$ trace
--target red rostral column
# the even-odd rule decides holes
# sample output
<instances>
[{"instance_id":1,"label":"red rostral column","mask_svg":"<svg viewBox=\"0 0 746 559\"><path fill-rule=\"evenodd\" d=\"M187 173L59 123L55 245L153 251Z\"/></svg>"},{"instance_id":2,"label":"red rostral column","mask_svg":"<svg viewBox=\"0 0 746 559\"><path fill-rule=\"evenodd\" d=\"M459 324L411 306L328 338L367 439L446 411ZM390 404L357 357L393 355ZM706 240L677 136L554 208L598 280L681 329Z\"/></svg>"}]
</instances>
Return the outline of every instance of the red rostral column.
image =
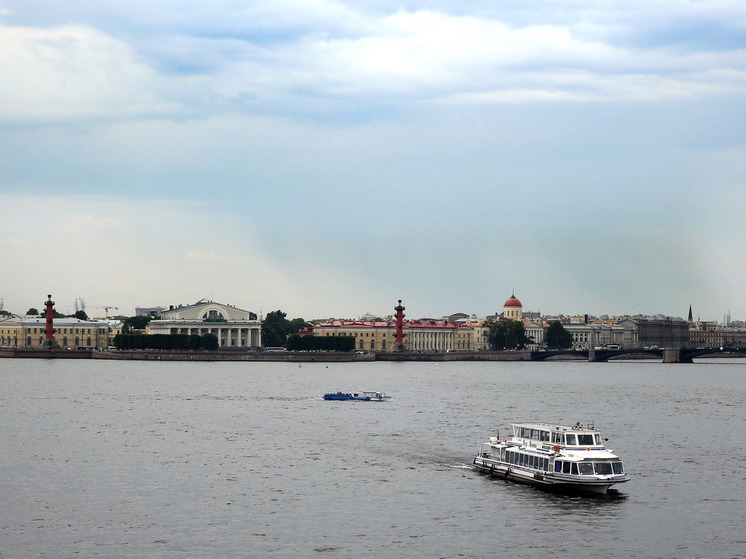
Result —
<instances>
[{"instance_id":1,"label":"red rostral column","mask_svg":"<svg viewBox=\"0 0 746 559\"><path fill-rule=\"evenodd\" d=\"M49 294L48 299L45 303L46 309L46 333L45 337L48 346L52 346L53 334L53 307L55 304L55 302L51 300L51 294Z\"/></svg>"},{"instance_id":2,"label":"red rostral column","mask_svg":"<svg viewBox=\"0 0 746 559\"><path fill-rule=\"evenodd\" d=\"M396 345L397 349L402 350L404 349L403 340L403 319L405 315L403 313L405 307L401 305L402 300L398 300L398 305L393 309L397 312L396 319Z\"/></svg>"}]
</instances>

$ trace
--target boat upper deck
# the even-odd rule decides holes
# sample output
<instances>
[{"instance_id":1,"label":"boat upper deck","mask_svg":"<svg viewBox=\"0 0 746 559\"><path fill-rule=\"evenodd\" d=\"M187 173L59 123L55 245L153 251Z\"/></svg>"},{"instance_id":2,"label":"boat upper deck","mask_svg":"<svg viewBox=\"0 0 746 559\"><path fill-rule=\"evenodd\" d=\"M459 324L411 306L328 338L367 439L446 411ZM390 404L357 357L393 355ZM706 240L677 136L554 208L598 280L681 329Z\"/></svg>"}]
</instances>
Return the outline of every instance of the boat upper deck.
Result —
<instances>
[{"instance_id":1,"label":"boat upper deck","mask_svg":"<svg viewBox=\"0 0 746 559\"><path fill-rule=\"evenodd\" d=\"M593 425L583 426L579 423L574 426L568 426L537 422L538 423L517 423L511 424L514 438L539 443L545 443L567 447L581 446L586 447L595 447L596 450L603 449L603 445L600 433Z\"/></svg>"}]
</instances>

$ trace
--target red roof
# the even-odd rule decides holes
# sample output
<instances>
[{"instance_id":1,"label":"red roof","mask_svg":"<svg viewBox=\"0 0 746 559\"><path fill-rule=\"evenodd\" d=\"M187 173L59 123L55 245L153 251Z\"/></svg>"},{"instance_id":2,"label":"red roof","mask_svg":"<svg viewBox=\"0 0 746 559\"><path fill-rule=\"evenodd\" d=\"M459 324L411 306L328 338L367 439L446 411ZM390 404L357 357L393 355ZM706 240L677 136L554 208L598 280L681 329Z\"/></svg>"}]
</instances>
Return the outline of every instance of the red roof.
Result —
<instances>
[{"instance_id":1,"label":"red roof","mask_svg":"<svg viewBox=\"0 0 746 559\"><path fill-rule=\"evenodd\" d=\"M522 309L522 305L520 301L513 295L505 302L504 307L521 307Z\"/></svg>"}]
</instances>

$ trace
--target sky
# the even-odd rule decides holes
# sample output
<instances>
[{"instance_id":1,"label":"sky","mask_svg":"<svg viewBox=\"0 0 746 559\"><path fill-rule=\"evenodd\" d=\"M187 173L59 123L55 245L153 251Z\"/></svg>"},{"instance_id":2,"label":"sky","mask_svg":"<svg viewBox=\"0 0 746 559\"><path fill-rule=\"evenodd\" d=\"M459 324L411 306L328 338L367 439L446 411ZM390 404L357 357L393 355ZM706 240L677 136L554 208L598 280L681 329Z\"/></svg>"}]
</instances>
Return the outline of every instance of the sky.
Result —
<instances>
[{"instance_id":1,"label":"sky","mask_svg":"<svg viewBox=\"0 0 746 559\"><path fill-rule=\"evenodd\" d=\"M513 291L527 309L549 314L657 314L686 317L690 305L701 320L746 319L746 3L734 0L514 1L163 0L159 1L0 0L0 294L6 310L20 314L53 296L60 312L73 312L75 299L84 299L89 316L103 316L104 305L130 316L136 307L190 304L205 298L264 314L280 309L291 318L357 318L366 313L388 316L401 298L409 318L438 317L459 312L483 316L499 312Z\"/></svg>"}]
</instances>

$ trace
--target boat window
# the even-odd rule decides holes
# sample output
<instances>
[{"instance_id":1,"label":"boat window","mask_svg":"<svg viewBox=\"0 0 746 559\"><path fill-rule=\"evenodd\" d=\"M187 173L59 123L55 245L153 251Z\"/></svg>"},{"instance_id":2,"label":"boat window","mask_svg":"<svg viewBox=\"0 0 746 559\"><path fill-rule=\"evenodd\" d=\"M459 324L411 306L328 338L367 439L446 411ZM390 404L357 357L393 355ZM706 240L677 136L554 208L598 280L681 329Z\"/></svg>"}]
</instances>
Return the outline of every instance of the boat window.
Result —
<instances>
[{"instance_id":1,"label":"boat window","mask_svg":"<svg viewBox=\"0 0 746 559\"><path fill-rule=\"evenodd\" d=\"M529 461L529 466L532 468L536 468L536 456L530 456Z\"/></svg>"},{"instance_id":2,"label":"boat window","mask_svg":"<svg viewBox=\"0 0 746 559\"><path fill-rule=\"evenodd\" d=\"M598 433L594 435L595 440L595 444L597 445L601 445L602 444L601 442L600 433L599 435Z\"/></svg>"},{"instance_id":3,"label":"boat window","mask_svg":"<svg viewBox=\"0 0 746 559\"><path fill-rule=\"evenodd\" d=\"M578 435L579 443L577 444L584 445L592 445L594 444L593 435L591 434L580 434Z\"/></svg>"},{"instance_id":4,"label":"boat window","mask_svg":"<svg viewBox=\"0 0 746 559\"><path fill-rule=\"evenodd\" d=\"M578 475L578 467L577 463L572 463L571 466L571 473L574 475Z\"/></svg>"},{"instance_id":5,"label":"boat window","mask_svg":"<svg viewBox=\"0 0 746 559\"><path fill-rule=\"evenodd\" d=\"M562 470L563 461L556 460L555 462L554 471L561 474Z\"/></svg>"},{"instance_id":6,"label":"boat window","mask_svg":"<svg viewBox=\"0 0 746 559\"><path fill-rule=\"evenodd\" d=\"M541 461L541 469L545 471L548 470L548 462L549 462L547 458L542 458Z\"/></svg>"},{"instance_id":7,"label":"boat window","mask_svg":"<svg viewBox=\"0 0 746 559\"><path fill-rule=\"evenodd\" d=\"M579 468L580 475L593 475L594 467L593 469L593 464L589 463L580 463L579 466L578 464Z\"/></svg>"},{"instance_id":8,"label":"boat window","mask_svg":"<svg viewBox=\"0 0 746 559\"><path fill-rule=\"evenodd\" d=\"M555 443L560 443L562 442L561 437L561 433L557 432L552 432L552 442Z\"/></svg>"},{"instance_id":9,"label":"boat window","mask_svg":"<svg viewBox=\"0 0 746 559\"><path fill-rule=\"evenodd\" d=\"M613 473L616 474L622 474L624 473L623 466L622 462L614 462L612 463Z\"/></svg>"},{"instance_id":10,"label":"boat window","mask_svg":"<svg viewBox=\"0 0 746 559\"><path fill-rule=\"evenodd\" d=\"M566 474L569 474L571 470L571 463L566 461L564 462L563 463L563 468L562 472Z\"/></svg>"},{"instance_id":11,"label":"boat window","mask_svg":"<svg viewBox=\"0 0 746 559\"><path fill-rule=\"evenodd\" d=\"M601 462L599 463L594 463L595 471L596 475L610 475L612 472L612 468L611 463L605 462Z\"/></svg>"},{"instance_id":12,"label":"boat window","mask_svg":"<svg viewBox=\"0 0 746 559\"><path fill-rule=\"evenodd\" d=\"M567 445L576 445L577 443L575 434L566 434Z\"/></svg>"}]
</instances>

